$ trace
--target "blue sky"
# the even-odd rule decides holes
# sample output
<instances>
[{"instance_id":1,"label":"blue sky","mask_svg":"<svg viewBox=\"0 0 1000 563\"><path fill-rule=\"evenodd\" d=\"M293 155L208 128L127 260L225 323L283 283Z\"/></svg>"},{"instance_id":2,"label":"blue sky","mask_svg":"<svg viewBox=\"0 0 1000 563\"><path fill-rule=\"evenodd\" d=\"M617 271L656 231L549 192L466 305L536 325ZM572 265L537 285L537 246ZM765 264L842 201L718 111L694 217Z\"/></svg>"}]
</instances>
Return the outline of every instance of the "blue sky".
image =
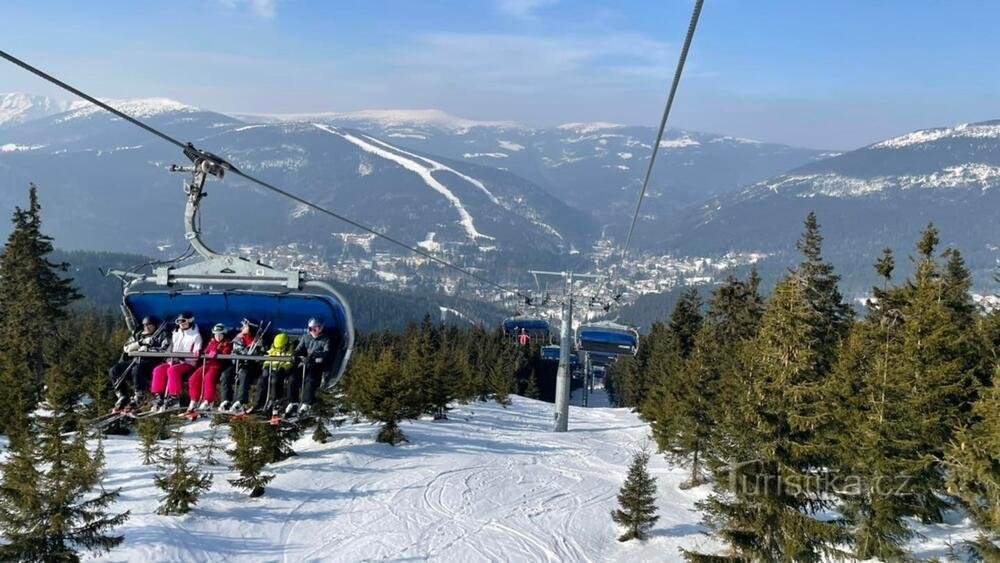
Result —
<instances>
[{"instance_id":1,"label":"blue sky","mask_svg":"<svg viewBox=\"0 0 1000 563\"><path fill-rule=\"evenodd\" d=\"M0 46L100 97L166 96L211 109L246 112L346 111L371 108L438 108L468 118L513 120L540 127L570 121L606 121L656 125L694 0L629 1L553 0L179 0L166 2L12 0L1 9ZM1000 36L994 28L1000 17L998 2L876 1L707 0L672 120L674 126L821 148L851 148L914 129L1000 118ZM0 91L21 91L66 97L10 65L0 67Z\"/></svg>"}]
</instances>

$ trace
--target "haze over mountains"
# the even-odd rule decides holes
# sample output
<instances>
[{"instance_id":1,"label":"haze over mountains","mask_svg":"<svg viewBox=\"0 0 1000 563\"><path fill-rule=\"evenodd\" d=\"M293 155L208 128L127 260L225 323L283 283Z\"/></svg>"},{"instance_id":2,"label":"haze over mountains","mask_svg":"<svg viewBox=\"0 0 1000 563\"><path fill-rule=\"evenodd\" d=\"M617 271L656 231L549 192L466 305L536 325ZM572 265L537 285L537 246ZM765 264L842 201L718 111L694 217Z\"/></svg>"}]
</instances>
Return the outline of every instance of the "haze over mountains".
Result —
<instances>
[{"instance_id":1,"label":"haze over mountains","mask_svg":"<svg viewBox=\"0 0 1000 563\"><path fill-rule=\"evenodd\" d=\"M226 115L163 99L116 102L117 106L182 139L227 158L242 169L409 242L462 255L495 255L502 261L538 266L568 264L604 234L613 239L624 234L649 157L655 129L606 123L575 123L553 128L531 128L514 123L471 121L434 110L390 110L302 115ZM788 256L807 210L818 211L830 256L850 269L867 268L871 257L885 245L907 250L928 220L940 224L943 243L960 245L981 281L995 268L1000 225L993 216L1000 182L1000 123L984 123L916 132L842 154L693 131L669 130L661 148L636 243L640 251L709 257L736 250ZM0 175L6 208L20 201L27 181L39 183L51 231L62 246L147 252L182 246L180 176L167 173L163 166L181 161L173 148L87 104L62 105L37 97L6 95L0 118ZM229 178L209 184L205 228L209 240L220 246L305 242L334 254L340 249L347 227Z\"/></svg>"}]
</instances>

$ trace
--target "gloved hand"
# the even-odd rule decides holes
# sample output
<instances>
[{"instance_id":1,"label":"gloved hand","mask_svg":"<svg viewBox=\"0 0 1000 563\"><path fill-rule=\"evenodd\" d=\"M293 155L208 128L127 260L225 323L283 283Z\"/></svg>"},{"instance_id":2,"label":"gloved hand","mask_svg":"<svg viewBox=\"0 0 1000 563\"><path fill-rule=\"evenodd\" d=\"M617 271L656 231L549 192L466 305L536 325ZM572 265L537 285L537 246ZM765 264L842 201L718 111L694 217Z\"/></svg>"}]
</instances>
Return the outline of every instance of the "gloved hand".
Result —
<instances>
[{"instance_id":1,"label":"gloved hand","mask_svg":"<svg viewBox=\"0 0 1000 563\"><path fill-rule=\"evenodd\" d=\"M195 360L196 359L199 359L201 356L202 352L200 350L196 350L193 352Z\"/></svg>"},{"instance_id":2,"label":"gloved hand","mask_svg":"<svg viewBox=\"0 0 1000 563\"><path fill-rule=\"evenodd\" d=\"M323 361L324 360L320 357L317 357L313 359L313 362L317 364L321 364Z\"/></svg>"},{"instance_id":3,"label":"gloved hand","mask_svg":"<svg viewBox=\"0 0 1000 563\"><path fill-rule=\"evenodd\" d=\"M144 345L143 345L138 348L138 351L143 352L145 352L149 350L149 347Z\"/></svg>"},{"instance_id":4,"label":"gloved hand","mask_svg":"<svg viewBox=\"0 0 1000 563\"><path fill-rule=\"evenodd\" d=\"M211 351L207 352L206 351L205 356L210 359L214 359L218 356L218 352L214 350Z\"/></svg>"}]
</instances>

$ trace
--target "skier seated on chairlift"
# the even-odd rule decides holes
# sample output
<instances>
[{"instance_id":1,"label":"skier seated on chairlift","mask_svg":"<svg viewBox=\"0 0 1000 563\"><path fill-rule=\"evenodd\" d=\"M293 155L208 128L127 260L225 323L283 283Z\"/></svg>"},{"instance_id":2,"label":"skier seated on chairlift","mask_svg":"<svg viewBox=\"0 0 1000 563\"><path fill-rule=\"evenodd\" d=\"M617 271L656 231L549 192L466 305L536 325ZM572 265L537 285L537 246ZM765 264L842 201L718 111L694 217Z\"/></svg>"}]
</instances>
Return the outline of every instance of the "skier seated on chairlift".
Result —
<instances>
[{"instance_id":1,"label":"skier seated on chairlift","mask_svg":"<svg viewBox=\"0 0 1000 563\"><path fill-rule=\"evenodd\" d=\"M329 334L325 332L323 322L316 318L310 318L307 325L308 332L299 341L293 354L298 362L302 363L303 369L295 369L289 378L287 396L289 403L285 411L285 416L306 415L311 409L314 402L318 388L325 378L330 366L331 342Z\"/></svg>"},{"instance_id":2,"label":"skier seated on chairlift","mask_svg":"<svg viewBox=\"0 0 1000 563\"><path fill-rule=\"evenodd\" d=\"M227 338L228 328L220 323L215 325L212 330L212 338L205 347L201 366L194 370L188 382L188 386L190 401L187 412L192 413L196 410L208 410L217 400L216 386L220 372L230 364L229 360L221 360L216 357L221 354L231 354L233 350L233 342Z\"/></svg>"},{"instance_id":3,"label":"skier seated on chairlift","mask_svg":"<svg viewBox=\"0 0 1000 563\"><path fill-rule=\"evenodd\" d=\"M530 341L530 337L526 329L521 329L520 335L518 337L518 342L520 346L527 346Z\"/></svg>"},{"instance_id":4,"label":"skier seated on chairlift","mask_svg":"<svg viewBox=\"0 0 1000 563\"><path fill-rule=\"evenodd\" d=\"M279 405L283 402L283 394L287 377L294 367L291 361L279 360L268 360L263 363L263 371L257 386L257 395L254 406L249 412L275 416L279 413ZM292 343L287 334L278 332L267 354L269 356L291 356L294 349Z\"/></svg>"},{"instance_id":5,"label":"skier seated on chairlift","mask_svg":"<svg viewBox=\"0 0 1000 563\"><path fill-rule=\"evenodd\" d=\"M221 397L220 410L226 412L242 413L249 404L249 396L250 388L259 378L261 371L261 361L237 360L222 371L221 378ZM262 343L263 334L258 335L259 325L247 319L242 319L240 332L233 340L232 353L236 355L257 355Z\"/></svg>"},{"instance_id":6,"label":"skier seated on chairlift","mask_svg":"<svg viewBox=\"0 0 1000 563\"><path fill-rule=\"evenodd\" d=\"M164 351L170 343L168 334L155 318L146 316L142 319L141 326L137 328L123 346L123 352L119 361L109 369L109 378L112 387L117 395L117 401L112 412L116 413L136 411L145 400L145 394L150 382L151 373L158 360L154 358L128 357L129 352L144 351ZM129 383L132 384L133 395L129 396L128 389Z\"/></svg>"},{"instance_id":7,"label":"skier seated on chairlift","mask_svg":"<svg viewBox=\"0 0 1000 563\"><path fill-rule=\"evenodd\" d=\"M194 353L196 357L187 359L171 358L155 367L152 374L152 381L150 389L154 399L153 408L161 412L179 406L183 378L195 370L202 346L202 337L194 320L194 314L185 311L175 319L176 328L173 332L169 351L176 353Z\"/></svg>"}]
</instances>

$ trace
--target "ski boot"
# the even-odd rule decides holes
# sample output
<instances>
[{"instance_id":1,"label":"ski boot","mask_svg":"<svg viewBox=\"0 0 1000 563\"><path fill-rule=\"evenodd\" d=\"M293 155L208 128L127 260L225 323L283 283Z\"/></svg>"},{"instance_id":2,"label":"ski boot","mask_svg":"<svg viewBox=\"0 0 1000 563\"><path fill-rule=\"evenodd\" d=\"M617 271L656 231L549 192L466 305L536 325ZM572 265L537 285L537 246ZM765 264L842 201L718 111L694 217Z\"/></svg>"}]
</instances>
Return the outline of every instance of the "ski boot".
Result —
<instances>
[{"instance_id":1,"label":"ski boot","mask_svg":"<svg viewBox=\"0 0 1000 563\"><path fill-rule=\"evenodd\" d=\"M307 417L311 410L311 405L307 404L303 404L298 408L297 415L300 418Z\"/></svg>"},{"instance_id":2,"label":"ski boot","mask_svg":"<svg viewBox=\"0 0 1000 563\"><path fill-rule=\"evenodd\" d=\"M299 411L299 403L291 403L285 408L284 415L286 418L293 417L297 415Z\"/></svg>"},{"instance_id":3,"label":"ski boot","mask_svg":"<svg viewBox=\"0 0 1000 563\"><path fill-rule=\"evenodd\" d=\"M225 400L220 403L220 404L218 408L219 411L224 412L229 412L230 402Z\"/></svg>"},{"instance_id":4,"label":"ski boot","mask_svg":"<svg viewBox=\"0 0 1000 563\"><path fill-rule=\"evenodd\" d=\"M179 407L180 405L179 397L175 396L167 396L159 408L159 412L163 412L175 409Z\"/></svg>"},{"instance_id":5,"label":"ski boot","mask_svg":"<svg viewBox=\"0 0 1000 563\"><path fill-rule=\"evenodd\" d=\"M279 425L282 419L281 414L282 410L280 404L276 404L270 409L271 414L270 423L271 425L275 426ZM267 413L266 409L264 412Z\"/></svg>"},{"instance_id":6,"label":"ski boot","mask_svg":"<svg viewBox=\"0 0 1000 563\"><path fill-rule=\"evenodd\" d=\"M117 400L112 411L113 414L118 414L122 413L125 409L128 403L128 397L123 391L117 391Z\"/></svg>"},{"instance_id":7,"label":"ski boot","mask_svg":"<svg viewBox=\"0 0 1000 563\"><path fill-rule=\"evenodd\" d=\"M232 419L239 420L248 418L250 414L250 410L244 409L244 407L240 401L234 402L229 410Z\"/></svg>"},{"instance_id":8,"label":"ski boot","mask_svg":"<svg viewBox=\"0 0 1000 563\"><path fill-rule=\"evenodd\" d=\"M196 420L199 416L196 410L198 407L198 401L195 399L191 399L186 411L180 415L184 418L186 418L189 420Z\"/></svg>"},{"instance_id":9,"label":"ski boot","mask_svg":"<svg viewBox=\"0 0 1000 563\"><path fill-rule=\"evenodd\" d=\"M137 392L129 401L124 410L125 414L131 414L139 411L145 400L144 396L141 392Z\"/></svg>"},{"instance_id":10,"label":"ski boot","mask_svg":"<svg viewBox=\"0 0 1000 563\"><path fill-rule=\"evenodd\" d=\"M151 407L151 411L162 412L162 408L164 404L164 397L162 393L157 393L153 395L153 398Z\"/></svg>"}]
</instances>

